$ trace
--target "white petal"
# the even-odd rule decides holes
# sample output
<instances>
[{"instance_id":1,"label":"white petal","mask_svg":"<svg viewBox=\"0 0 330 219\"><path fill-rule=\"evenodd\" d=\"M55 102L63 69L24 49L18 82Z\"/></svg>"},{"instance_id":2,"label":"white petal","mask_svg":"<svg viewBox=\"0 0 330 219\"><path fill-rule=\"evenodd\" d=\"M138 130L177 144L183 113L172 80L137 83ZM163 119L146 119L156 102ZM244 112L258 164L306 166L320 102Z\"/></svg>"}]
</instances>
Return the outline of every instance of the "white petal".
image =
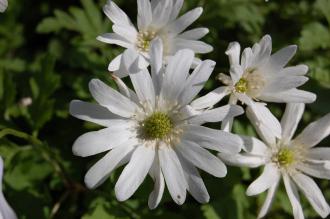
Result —
<instances>
[{"instance_id":1,"label":"white petal","mask_svg":"<svg viewBox=\"0 0 330 219\"><path fill-rule=\"evenodd\" d=\"M177 18L177 16L178 16L183 5L183 2L185 1L181 0L174 0L172 10L170 17L170 19L171 21Z\"/></svg>"},{"instance_id":2,"label":"white petal","mask_svg":"<svg viewBox=\"0 0 330 219\"><path fill-rule=\"evenodd\" d=\"M286 108L281 120L282 134L282 141L284 141L284 143L288 143L292 138L297 128L298 124L301 119L304 112L305 106L305 104L299 103L287 103Z\"/></svg>"},{"instance_id":3,"label":"white petal","mask_svg":"<svg viewBox=\"0 0 330 219\"><path fill-rule=\"evenodd\" d=\"M184 158L190 162L195 166L216 177L225 177L227 173L227 169L223 162L215 156L208 151L199 146L195 143L191 141L182 140L180 144L175 147L175 148Z\"/></svg>"},{"instance_id":4,"label":"white petal","mask_svg":"<svg viewBox=\"0 0 330 219\"><path fill-rule=\"evenodd\" d=\"M129 42L133 44L135 43L137 38L137 34L138 34L135 28L133 27L129 27L115 24L115 25L112 26L113 31L120 36L124 38Z\"/></svg>"},{"instance_id":5,"label":"white petal","mask_svg":"<svg viewBox=\"0 0 330 219\"><path fill-rule=\"evenodd\" d=\"M270 112L270 110L261 103L255 103L251 106L247 106L247 116L252 124L255 128L261 138L269 145L274 145L276 141L276 137L280 138L281 136L281 126L279 122L275 116Z\"/></svg>"},{"instance_id":6,"label":"white petal","mask_svg":"<svg viewBox=\"0 0 330 219\"><path fill-rule=\"evenodd\" d=\"M330 171L328 167L327 166L330 162L330 161L326 161L314 160L307 159L309 160L305 160L302 164L300 164L296 167L302 172L308 175L319 178L324 179L330 179Z\"/></svg>"},{"instance_id":7,"label":"white petal","mask_svg":"<svg viewBox=\"0 0 330 219\"><path fill-rule=\"evenodd\" d=\"M136 50L132 49L127 49L123 54L121 63L120 67L119 72L120 73L116 72L115 73L120 75L127 76L127 74L133 74L138 72L142 70L143 69L147 68L149 64L142 55L139 54Z\"/></svg>"},{"instance_id":8,"label":"white petal","mask_svg":"<svg viewBox=\"0 0 330 219\"><path fill-rule=\"evenodd\" d=\"M267 93L278 92L279 92L292 89L300 86L304 84L308 81L308 78L304 76L297 76L283 75L285 76L280 76L271 78L268 82L264 88L263 92Z\"/></svg>"},{"instance_id":9,"label":"white petal","mask_svg":"<svg viewBox=\"0 0 330 219\"><path fill-rule=\"evenodd\" d=\"M168 26L169 32L175 35L180 33L183 31L195 21L200 17L203 11L204 10L200 7L198 7L186 13L176 20L174 21Z\"/></svg>"},{"instance_id":10,"label":"white petal","mask_svg":"<svg viewBox=\"0 0 330 219\"><path fill-rule=\"evenodd\" d=\"M220 87L199 98L193 101L191 104L192 107L197 110L201 109L210 108L212 107L220 101L227 95L229 94L229 90L227 86L223 86L225 87Z\"/></svg>"},{"instance_id":11,"label":"white petal","mask_svg":"<svg viewBox=\"0 0 330 219\"><path fill-rule=\"evenodd\" d=\"M194 28L196 29L189 30L184 32L178 36L178 37L190 40L198 40L202 38L207 34L209 33L209 29L207 28Z\"/></svg>"},{"instance_id":12,"label":"white petal","mask_svg":"<svg viewBox=\"0 0 330 219\"><path fill-rule=\"evenodd\" d=\"M84 157L90 156L107 151L120 145L127 141L130 138L134 138L134 134L129 130L133 124L123 120L113 120L113 125L110 127L96 131L89 132L84 134L77 138L73 145L72 150L74 155Z\"/></svg>"},{"instance_id":13,"label":"white petal","mask_svg":"<svg viewBox=\"0 0 330 219\"><path fill-rule=\"evenodd\" d=\"M209 202L210 197L207 190L205 185L198 171L191 163L180 156L180 162L181 162L188 185L188 190L191 194L197 201L201 203L205 203Z\"/></svg>"},{"instance_id":14,"label":"white petal","mask_svg":"<svg viewBox=\"0 0 330 219\"><path fill-rule=\"evenodd\" d=\"M107 17L115 24L130 26L133 26L131 21L130 20L127 16L126 13L121 10L112 0L108 0L106 5L103 8L103 10Z\"/></svg>"},{"instance_id":15,"label":"white petal","mask_svg":"<svg viewBox=\"0 0 330 219\"><path fill-rule=\"evenodd\" d=\"M189 104L202 89L212 73L215 67L215 62L211 60L206 60L202 62L194 69L194 70L185 83L183 92L181 94L179 99L180 101L183 105L188 104Z\"/></svg>"},{"instance_id":16,"label":"white petal","mask_svg":"<svg viewBox=\"0 0 330 219\"><path fill-rule=\"evenodd\" d=\"M202 124L210 122L218 122L223 120L226 118L231 118L235 117L244 113L244 111L242 107L241 106L233 105L226 105L224 106L209 110L206 110L200 114L192 117L193 118L189 119L189 122L195 124Z\"/></svg>"},{"instance_id":17,"label":"white petal","mask_svg":"<svg viewBox=\"0 0 330 219\"><path fill-rule=\"evenodd\" d=\"M126 166L120 176L115 186L115 192L116 196L119 201L124 201L131 197L140 185L144 180L148 173L155 157L155 151L153 147L148 147L141 145L134 151L130 161Z\"/></svg>"},{"instance_id":18,"label":"white petal","mask_svg":"<svg viewBox=\"0 0 330 219\"><path fill-rule=\"evenodd\" d=\"M305 91L296 89L290 89L290 90L272 93L264 93L258 98L261 100L269 102L284 103L290 103L288 102L295 103L311 103L315 101L316 99L316 95L310 92Z\"/></svg>"},{"instance_id":19,"label":"white petal","mask_svg":"<svg viewBox=\"0 0 330 219\"><path fill-rule=\"evenodd\" d=\"M263 192L268 189L272 186L277 183L280 178L280 173L278 169L275 165L270 163L270 164L265 165L265 167L262 174L249 186L246 192L247 195L250 196L256 195Z\"/></svg>"},{"instance_id":20,"label":"white petal","mask_svg":"<svg viewBox=\"0 0 330 219\"><path fill-rule=\"evenodd\" d=\"M152 192L149 196L148 203L149 208L151 209L155 209L159 204L162 198L164 192L165 186L164 177L161 171L158 154L155 154L155 157L154 162L150 170L150 174L154 181L154 188Z\"/></svg>"},{"instance_id":21,"label":"white petal","mask_svg":"<svg viewBox=\"0 0 330 219\"><path fill-rule=\"evenodd\" d=\"M163 68L163 43L161 39L159 37L151 42L150 55L150 59L151 71L152 79L154 84L154 88L157 95L159 95L160 90L162 82L162 76L161 71Z\"/></svg>"},{"instance_id":22,"label":"white petal","mask_svg":"<svg viewBox=\"0 0 330 219\"><path fill-rule=\"evenodd\" d=\"M130 117L134 115L139 109L137 105L129 99L112 88L108 86L101 81L97 79L94 79L90 81L89 85L89 89L92 95L97 102L103 106L109 109L111 112L124 117Z\"/></svg>"},{"instance_id":23,"label":"white petal","mask_svg":"<svg viewBox=\"0 0 330 219\"><path fill-rule=\"evenodd\" d=\"M96 124L107 127L111 125L111 121L114 119L120 119L122 118L112 113L106 108L102 106L95 104L85 102L78 100L72 100L70 104L70 108L69 110L71 115L79 119L95 123Z\"/></svg>"},{"instance_id":24,"label":"white petal","mask_svg":"<svg viewBox=\"0 0 330 219\"><path fill-rule=\"evenodd\" d=\"M185 131L181 139L185 139L189 141L195 142L202 147L220 152L231 154L236 154L241 150L243 143L240 137L236 135L226 132L218 130L211 129L206 127L194 125L189 125L185 127Z\"/></svg>"},{"instance_id":25,"label":"white petal","mask_svg":"<svg viewBox=\"0 0 330 219\"><path fill-rule=\"evenodd\" d=\"M179 38L176 38L174 42L174 46L176 50L185 49L190 49L194 51L196 53L204 54L213 51L213 47L206 43L201 41L195 40L191 40Z\"/></svg>"},{"instance_id":26,"label":"white petal","mask_svg":"<svg viewBox=\"0 0 330 219\"><path fill-rule=\"evenodd\" d=\"M281 74L286 75L293 75L300 76L305 75L308 71L308 66L306 65L299 65L295 66L292 66L284 68L281 72Z\"/></svg>"},{"instance_id":27,"label":"white petal","mask_svg":"<svg viewBox=\"0 0 330 219\"><path fill-rule=\"evenodd\" d=\"M132 140L130 140L125 142L122 146L114 148L114 149L109 152L89 169L85 176L84 180L87 187L91 189L94 189L100 185L107 179L108 179L113 170L124 164L129 161L131 155L134 148L138 143L139 142Z\"/></svg>"},{"instance_id":28,"label":"white petal","mask_svg":"<svg viewBox=\"0 0 330 219\"><path fill-rule=\"evenodd\" d=\"M239 65L232 65L230 69L230 74L232 81L233 84L236 84L241 78L244 73L244 72L241 66Z\"/></svg>"},{"instance_id":29,"label":"white petal","mask_svg":"<svg viewBox=\"0 0 330 219\"><path fill-rule=\"evenodd\" d=\"M273 184L268 190L266 198L262 207L258 215L258 219L261 218L263 218L267 213L275 197L275 193L277 189L279 184L279 180L278 179L277 183Z\"/></svg>"},{"instance_id":30,"label":"white petal","mask_svg":"<svg viewBox=\"0 0 330 219\"><path fill-rule=\"evenodd\" d=\"M163 1L158 1L158 3L152 12L153 12L152 25L156 27L163 28L169 21L171 17L170 17L172 12L173 2L172 0L161 0Z\"/></svg>"},{"instance_id":31,"label":"white petal","mask_svg":"<svg viewBox=\"0 0 330 219\"><path fill-rule=\"evenodd\" d=\"M137 0L138 8L138 16L137 20L138 22L138 26L139 30L144 30L151 24L152 20L152 10L151 5L149 0L139 0L138 2Z\"/></svg>"},{"instance_id":32,"label":"white petal","mask_svg":"<svg viewBox=\"0 0 330 219\"><path fill-rule=\"evenodd\" d=\"M270 57L268 65L269 67L269 69L273 69L273 73L275 74L279 72L278 71L286 65L294 55L296 53L297 47L296 45L290 45L278 51Z\"/></svg>"},{"instance_id":33,"label":"white petal","mask_svg":"<svg viewBox=\"0 0 330 219\"><path fill-rule=\"evenodd\" d=\"M97 41L98 40L105 43L118 45L125 48L131 48L133 47L132 43L128 41L128 40L121 36L115 33L106 33L97 37Z\"/></svg>"},{"instance_id":34,"label":"white petal","mask_svg":"<svg viewBox=\"0 0 330 219\"><path fill-rule=\"evenodd\" d=\"M217 156L224 162L228 165L234 166L243 167L255 168L263 165L266 163L266 159L263 158L265 157L253 155L246 153L234 154L218 153L218 155Z\"/></svg>"},{"instance_id":35,"label":"white petal","mask_svg":"<svg viewBox=\"0 0 330 219\"><path fill-rule=\"evenodd\" d=\"M330 113L327 114L327 115L314 122L313 122L306 127L299 136L295 138L294 141L302 144L308 147L312 147L316 145L330 134Z\"/></svg>"},{"instance_id":36,"label":"white petal","mask_svg":"<svg viewBox=\"0 0 330 219\"><path fill-rule=\"evenodd\" d=\"M184 87L182 86L184 85L188 75L194 57L194 53L190 50L180 50L180 51L176 53L173 57L171 57L166 68L166 70L161 90L161 97L162 97L166 100L171 100L175 101L178 97L182 91Z\"/></svg>"},{"instance_id":37,"label":"white petal","mask_svg":"<svg viewBox=\"0 0 330 219\"><path fill-rule=\"evenodd\" d=\"M123 81L123 80L113 74L112 73L112 78L115 82L118 87L119 92L123 95L131 100L135 103L139 103L139 100L135 92L130 89Z\"/></svg>"},{"instance_id":38,"label":"white petal","mask_svg":"<svg viewBox=\"0 0 330 219\"><path fill-rule=\"evenodd\" d=\"M294 218L297 219L304 219L303 211L302 207L300 203L299 195L297 189L295 185L285 173L283 176L283 177L285 188L290 201L292 206Z\"/></svg>"},{"instance_id":39,"label":"white petal","mask_svg":"<svg viewBox=\"0 0 330 219\"><path fill-rule=\"evenodd\" d=\"M120 54L111 61L108 67L108 71L113 72L118 70L119 69L122 58L122 54Z\"/></svg>"},{"instance_id":40,"label":"white petal","mask_svg":"<svg viewBox=\"0 0 330 219\"><path fill-rule=\"evenodd\" d=\"M239 43L237 42L231 42L228 47L225 53L228 57L229 58L230 66L240 65L240 52L241 48Z\"/></svg>"},{"instance_id":41,"label":"white petal","mask_svg":"<svg viewBox=\"0 0 330 219\"><path fill-rule=\"evenodd\" d=\"M242 53L241 61L241 65L243 69L247 69L247 68L251 67L252 62L253 60L253 56L252 49L250 48L245 48Z\"/></svg>"},{"instance_id":42,"label":"white petal","mask_svg":"<svg viewBox=\"0 0 330 219\"><path fill-rule=\"evenodd\" d=\"M1 13L5 11L7 9L8 5L8 1L6 0L0 0L0 11Z\"/></svg>"},{"instance_id":43,"label":"white petal","mask_svg":"<svg viewBox=\"0 0 330 219\"><path fill-rule=\"evenodd\" d=\"M330 160L330 147L314 147L309 150L307 155L309 159L318 160Z\"/></svg>"},{"instance_id":44,"label":"white petal","mask_svg":"<svg viewBox=\"0 0 330 219\"><path fill-rule=\"evenodd\" d=\"M167 147L169 146L162 144L164 145L160 145L159 150L159 154L160 164L165 180L166 184L172 198L177 204L182 205L184 202L186 198L186 190L188 186L184 176L183 170L180 162L176 154L171 147Z\"/></svg>"},{"instance_id":45,"label":"white petal","mask_svg":"<svg viewBox=\"0 0 330 219\"><path fill-rule=\"evenodd\" d=\"M132 74L130 74L130 77L136 93L139 99L142 103L147 102L151 104L152 108L154 108L155 104L155 92L152 79L147 69L144 69L138 73Z\"/></svg>"},{"instance_id":46,"label":"white petal","mask_svg":"<svg viewBox=\"0 0 330 219\"><path fill-rule=\"evenodd\" d=\"M265 156L268 152L269 149L263 142L256 138L247 136L241 136L241 140L242 139L244 144L243 147L244 151L245 151L252 155L256 155Z\"/></svg>"},{"instance_id":47,"label":"white petal","mask_svg":"<svg viewBox=\"0 0 330 219\"><path fill-rule=\"evenodd\" d=\"M292 175L293 179L300 189L304 194L314 209L321 217L325 218L329 215L330 211L330 208L323 195L321 191L313 179L305 175L300 173L297 173Z\"/></svg>"}]
</instances>

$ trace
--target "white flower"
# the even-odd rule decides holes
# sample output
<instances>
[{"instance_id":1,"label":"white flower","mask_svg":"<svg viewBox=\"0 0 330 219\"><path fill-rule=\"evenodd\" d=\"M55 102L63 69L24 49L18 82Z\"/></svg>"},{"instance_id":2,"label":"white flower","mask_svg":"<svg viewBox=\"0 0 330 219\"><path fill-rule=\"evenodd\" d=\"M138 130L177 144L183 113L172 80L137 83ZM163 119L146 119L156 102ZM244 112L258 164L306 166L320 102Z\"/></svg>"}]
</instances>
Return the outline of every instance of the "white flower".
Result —
<instances>
[{"instance_id":1,"label":"white flower","mask_svg":"<svg viewBox=\"0 0 330 219\"><path fill-rule=\"evenodd\" d=\"M10 207L5 198L2 192L2 183L3 173L4 165L2 157L0 155L0 219L17 219L17 217L15 213L11 207Z\"/></svg>"},{"instance_id":2,"label":"white flower","mask_svg":"<svg viewBox=\"0 0 330 219\"><path fill-rule=\"evenodd\" d=\"M113 28L114 33L107 33L100 36L96 39L106 43L118 45L128 49L132 49L138 52L137 60L134 64L138 66L140 70L148 65L149 59L149 51L152 40L158 38L162 39L164 46L163 52L166 59L182 49L190 49L197 53L207 53L213 50L211 46L199 40L209 32L207 28L197 28L184 32L186 28L199 18L203 11L202 7L196 8L177 18L181 9L183 4L183 0L150 0L138 0L138 14L137 18L138 28L137 30L126 14L112 1L108 0L108 2L104 7L104 12L113 23ZM110 63L108 70L120 77L127 76L127 66L133 63L126 64L124 55L122 53ZM136 54L127 54L127 56L132 56Z\"/></svg>"},{"instance_id":3,"label":"white flower","mask_svg":"<svg viewBox=\"0 0 330 219\"><path fill-rule=\"evenodd\" d=\"M3 12L7 9L8 5L8 1L6 0L0 0L0 12Z\"/></svg>"},{"instance_id":4,"label":"white flower","mask_svg":"<svg viewBox=\"0 0 330 219\"><path fill-rule=\"evenodd\" d=\"M294 219L304 219L302 206L299 201L298 188L302 192L315 210L321 217L325 218L330 213L330 209L320 189L310 176L325 179L330 179L330 147L313 147L330 134L330 113L307 126L298 136L292 139L304 111L304 104L292 103L287 105L286 109L281 121L282 133L281 138L277 138L269 131L268 127L261 128L254 124L263 142L253 137L242 137L245 143L244 150L245 152L238 155L229 155L219 154L219 156L229 164L254 168L264 165L264 172L247 188L247 195L255 195L268 190L268 194L259 214L258 218L264 217L267 213L273 199L281 178L283 178L285 188L292 206Z\"/></svg>"},{"instance_id":5,"label":"white flower","mask_svg":"<svg viewBox=\"0 0 330 219\"><path fill-rule=\"evenodd\" d=\"M285 67L296 52L297 47L293 45L286 47L271 55L272 47L271 37L267 35L262 38L260 42L255 44L252 48L245 48L240 59L240 44L237 42L231 42L226 53L229 57L230 65L230 76L223 74L219 74L219 80L223 82L226 86L226 92L231 94L231 103L235 103L239 100L247 105L251 110L258 122L262 125L268 122L274 123L270 128L277 137L281 136L280 129L280 125L263 102L290 103L310 103L315 101L316 97L313 93L296 89L308 81L308 78L304 76L308 70L307 65L299 65L291 67ZM229 128L231 121L223 122L223 128Z\"/></svg>"},{"instance_id":6,"label":"white flower","mask_svg":"<svg viewBox=\"0 0 330 219\"><path fill-rule=\"evenodd\" d=\"M104 182L115 168L128 163L121 174L115 186L115 193L118 200L123 201L131 197L149 173L155 183L155 187L149 198L149 208L155 208L160 203L165 187L165 182L174 201L179 205L185 201L187 189L200 203L208 202L209 196L201 177L197 168L201 169L217 177L225 177L227 170L223 162L211 153L207 149L234 154L239 152L242 145L242 140L233 134L201 126L204 122L218 122L228 115L232 117L243 113L241 107L228 105L210 110L195 116L189 114L188 105L203 87L213 70L215 63L209 60L204 61L189 75L189 71L194 58L194 53L189 50L181 50L169 59L166 69L162 67L161 43L157 40L151 49L151 77L147 69L129 75L136 92L129 89L118 77L114 76L119 88L120 93L95 78L89 83L90 92L99 104L92 104L79 101L72 101L70 108L70 113L77 118L92 122L107 127L99 131L86 133L77 139L73 146L73 154L84 157L108 151L106 155L89 170L85 177L85 183L90 188L95 188Z\"/></svg>"}]
</instances>

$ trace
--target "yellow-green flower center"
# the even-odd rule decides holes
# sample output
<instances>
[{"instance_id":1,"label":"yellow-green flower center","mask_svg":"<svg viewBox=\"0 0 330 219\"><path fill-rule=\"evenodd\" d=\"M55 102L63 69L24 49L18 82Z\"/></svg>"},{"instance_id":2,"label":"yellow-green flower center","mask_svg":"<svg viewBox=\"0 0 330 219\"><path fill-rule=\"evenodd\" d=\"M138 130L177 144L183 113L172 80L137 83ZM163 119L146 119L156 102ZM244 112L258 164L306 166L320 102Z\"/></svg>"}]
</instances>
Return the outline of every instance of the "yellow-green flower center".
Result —
<instances>
[{"instance_id":1,"label":"yellow-green flower center","mask_svg":"<svg viewBox=\"0 0 330 219\"><path fill-rule=\"evenodd\" d=\"M150 116L143 121L143 134L146 139L161 139L167 136L171 131L173 127L173 123L171 119L166 113L160 112L155 112Z\"/></svg>"},{"instance_id":2,"label":"yellow-green flower center","mask_svg":"<svg viewBox=\"0 0 330 219\"><path fill-rule=\"evenodd\" d=\"M137 37L137 41L136 45L139 50L143 52L148 52L150 48L151 41L156 37L156 32L152 31L142 31L144 32L139 32Z\"/></svg>"},{"instance_id":3,"label":"yellow-green flower center","mask_svg":"<svg viewBox=\"0 0 330 219\"><path fill-rule=\"evenodd\" d=\"M288 148L282 148L282 150L281 148L277 154L277 160L280 166L284 166L284 167L288 166L294 162L295 160L294 152Z\"/></svg>"},{"instance_id":4,"label":"yellow-green flower center","mask_svg":"<svg viewBox=\"0 0 330 219\"><path fill-rule=\"evenodd\" d=\"M235 88L236 92L240 93L244 93L247 92L248 88L248 82L245 78L241 78L235 85Z\"/></svg>"}]
</instances>

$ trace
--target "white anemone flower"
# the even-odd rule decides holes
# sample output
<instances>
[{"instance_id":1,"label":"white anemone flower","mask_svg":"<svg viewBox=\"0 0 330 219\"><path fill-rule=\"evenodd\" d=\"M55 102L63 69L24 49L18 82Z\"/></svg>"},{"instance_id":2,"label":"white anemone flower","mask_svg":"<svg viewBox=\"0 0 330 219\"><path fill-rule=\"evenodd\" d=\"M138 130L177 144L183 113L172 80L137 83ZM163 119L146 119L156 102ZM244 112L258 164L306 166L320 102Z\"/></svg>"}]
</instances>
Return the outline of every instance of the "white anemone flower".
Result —
<instances>
[{"instance_id":1,"label":"white anemone flower","mask_svg":"<svg viewBox=\"0 0 330 219\"><path fill-rule=\"evenodd\" d=\"M0 155L0 219L17 219L17 217L15 213L11 207L9 205L4 196L2 192L2 180L3 176L4 164L2 157Z\"/></svg>"},{"instance_id":2,"label":"white anemone flower","mask_svg":"<svg viewBox=\"0 0 330 219\"><path fill-rule=\"evenodd\" d=\"M164 54L164 59L175 54L178 51L182 49L190 49L197 53L207 53L213 50L211 46L199 40L210 31L206 28L196 28L191 30L185 31L189 26L201 16L203 9L200 7L194 9L179 17L178 16L183 4L183 0L138 0L137 3L138 8L137 23L138 28L136 28L126 14L112 1L108 0L107 4L103 8L105 14L113 23L112 29L115 33L106 33L96 38L100 41L111 44L115 44L128 49L131 49L138 52L136 63L141 70L148 65L149 59L149 51L152 40L158 38L162 39L164 46L163 52ZM119 54L110 64L108 70L115 73L119 77L127 76L127 71L129 67L125 68L124 66L131 65L126 63L123 54ZM196 64L200 60L195 60ZM133 54L127 54L130 56Z\"/></svg>"},{"instance_id":3,"label":"white anemone flower","mask_svg":"<svg viewBox=\"0 0 330 219\"><path fill-rule=\"evenodd\" d=\"M230 65L230 76L223 74L219 74L219 80L227 86L218 88L230 95L230 103L236 103L238 100L247 105L255 115L255 117L260 124L272 122L273 126L269 127L277 137L281 137L280 129L280 125L266 106L265 102L288 103L310 103L315 101L316 95L306 91L296 89L307 82L308 78L304 76L309 68L305 65L300 65L289 67L285 67L289 61L294 55L297 49L297 45L290 45L271 55L272 47L272 41L270 35L265 35L260 42L255 44L252 48L245 48L240 59L240 52L241 48L238 42L231 42L226 53L229 57ZM223 129L230 129L232 121L223 122ZM222 93L219 95L222 97Z\"/></svg>"},{"instance_id":4,"label":"white anemone flower","mask_svg":"<svg viewBox=\"0 0 330 219\"><path fill-rule=\"evenodd\" d=\"M8 1L6 0L0 0L0 11L1 13L5 11L7 9L8 5Z\"/></svg>"},{"instance_id":5,"label":"white anemone flower","mask_svg":"<svg viewBox=\"0 0 330 219\"><path fill-rule=\"evenodd\" d=\"M244 152L238 155L226 155L219 154L219 156L229 164L254 168L264 165L263 173L247 188L247 196L256 195L267 190L267 196L259 214L258 218L264 217L268 211L270 207L281 178L283 179L286 191L292 206L294 219L304 219L303 210L299 200L298 188L302 192L315 210L323 219L330 214L330 209L320 189L311 177L326 179L330 179L330 147L314 147L330 134L330 113L309 125L296 137L292 139L304 111L304 104L295 103L287 104L286 109L281 121L282 133L281 138L277 138L270 132L268 127L261 128L255 124L254 125L262 141L252 137L243 137L245 145Z\"/></svg>"},{"instance_id":6,"label":"white anemone flower","mask_svg":"<svg viewBox=\"0 0 330 219\"><path fill-rule=\"evenodd\" d=\"M115 168L127 163L115 186L115 193L118 200L123 201L131 197L149 173L155 184L154 189L149 197L149 208L155 208L161 200L165 186L165 182L172 198L178 204L182 204L186 197L186 189L199 202L204 203L209 201L209 195L197 168L205 171L217 177L224 177L227 172L226 167L221 160L206 149L233 154L240 151L243 142L239 137L233 134L201 126L203 123L220 121L227 116L232 117L244 113L241 107L228 105L210 110L195 116L189 114L189 104L202 89L213 70L215 62L208 60L201 62L190 75L189 73L195 54L190 50L180 50L170 59L165 69L162 64L162 45L160 39L151 46L151 77L147 68L130 76L135 92L128 88L118 77L114 76L118 84L119 92L96 79L92 80L89 85L90 92L98 104L94 104L78 101L73 101L70 106L70 113L77 118L95 123L107 127L101 130L87 133L78 138L73 145L73 154L84 157L108 151L103 158L90 168L85 177L85 182L88 188L95 188L104 182Z\"/></svg>"}]
</instances>

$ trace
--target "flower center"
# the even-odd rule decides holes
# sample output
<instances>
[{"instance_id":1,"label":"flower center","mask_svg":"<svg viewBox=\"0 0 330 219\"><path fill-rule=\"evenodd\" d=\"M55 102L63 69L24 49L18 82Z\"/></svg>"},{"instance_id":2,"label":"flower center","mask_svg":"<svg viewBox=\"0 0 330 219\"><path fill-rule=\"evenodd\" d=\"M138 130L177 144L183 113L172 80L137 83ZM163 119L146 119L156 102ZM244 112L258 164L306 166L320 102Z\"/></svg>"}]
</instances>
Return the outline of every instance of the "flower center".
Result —
<instances>
[{"instance_id":1,"label":"flower center","mask_svg":"<svg viewBox=\"0 0 330 219\"><path fill-rule=\"evenodd\" d=\"M235 91L239 93L245 93L250 96L254 98L258 97L260 94L265 85L265 81L264 78L257 69L253 68L248 68L244 73L242 77L235 85Z\"/></svg>"},{"instance_id":2,"label":"flower center","mask_svg":"<svg viewBox=\"0 0 330 219\"><path fill-rule=\"evenodd\" d=\"M293 151L288 148L283 148L279 150L276 156L278 164L283 167L287 167L292 164L295 160L295 156Z\"/></svg>"},{"instance_id":3,"label":"flower center","mask_svg":"<svg viewBox=\"0 0 330 219\"><path fill-rule=\"evenodd\" d=\"M173 127L173 123L170 117L166 114L162 112L155 112L150 116L143 121L142 124L143 130L143 134L146 139L161 139L169 135Z\"/></svg>"},{"instance_id":4,"label":"flower center","mask_svg":"<svg viewBox=\"0 0 330 219\"><path fill-rule=\"evenodd\" d=\"M152 40L156 37L156 32L154 31L141 31L143 32L139 32L137 37L137 41L136 45L139 51L140 50L142 52L149 52L150 45Z\"/></svg>"}]
</instances>

